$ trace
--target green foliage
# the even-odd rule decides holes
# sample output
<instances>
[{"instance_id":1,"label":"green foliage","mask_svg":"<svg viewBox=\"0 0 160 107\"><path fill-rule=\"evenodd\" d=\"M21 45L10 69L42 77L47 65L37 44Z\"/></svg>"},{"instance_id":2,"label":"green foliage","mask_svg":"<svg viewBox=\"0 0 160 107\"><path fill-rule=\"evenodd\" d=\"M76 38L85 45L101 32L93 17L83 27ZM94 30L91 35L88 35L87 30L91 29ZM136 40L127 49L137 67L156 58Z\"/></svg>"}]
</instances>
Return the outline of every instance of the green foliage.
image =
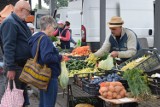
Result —
<instances>
[{"instance_id":1,"label":"green foliage","mask_svg":"<svg viewBox=\"0 0 160 107\"><path fill-rule=\"evenodd\" d=\"M57 8L62 7L67 7L68 5L68 0L57 0ZM44 1L48 6L50 4L50 0L44 0Z\"/></svg>"},{"instance_id":2,"label":"green foliage","mask_svg":"<svg viewBox=\"0 0 160 107\"><path fill-rule=\"evenodd\" d=\"M147 81L147 76L143 74L143 71L139 69L137 69L133 68L135 69L130 69L125 71L123 75L123 78L127 80L129 86L130 92L131 90L132 97L134 97L140 99L146 100L150 98L151 96L151 92L148 86Z\"/></svg>"},{"instance_id":3,"label":"green foliage","mask_svg":"<svg viewBox=\"0 0 160 107\"><path fill-rule=\"evenodd\" d=\"M53 36L50 37L50 38L52 41L53 42L57 41L58 40L57 37Z\"/></svg>"},{"instance_id":4,"label":"green foliage","mask_svg":"<svg viewBox=\"0 0 160 107\"><path fill-rule=\"evenodd\" d=\"M68 5L68 0L57 0L57 8L62 7L67 7Z\"/></svg>"},{"instance_id":5,"label":"green foliage","mask_svg":"<svg viewBox=\"0 0 160 107\"><path fill-rule=\"evenodd\" d=\"M107 53L103 53L105 54L101 57L100 57L99 61L102 60L108 59L107 58L109 54L110 53L105 52Z\"/></svg>"}]
</instances>

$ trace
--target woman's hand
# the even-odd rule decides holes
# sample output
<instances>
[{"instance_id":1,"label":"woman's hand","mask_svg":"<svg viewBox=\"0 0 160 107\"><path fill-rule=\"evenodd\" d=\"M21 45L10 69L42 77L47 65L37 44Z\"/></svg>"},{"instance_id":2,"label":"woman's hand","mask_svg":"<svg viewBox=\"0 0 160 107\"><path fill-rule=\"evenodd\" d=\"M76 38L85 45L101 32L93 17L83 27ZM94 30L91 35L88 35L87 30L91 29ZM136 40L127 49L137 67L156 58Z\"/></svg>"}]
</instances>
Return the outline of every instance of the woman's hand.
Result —
<instances>
[{"instance_id":1,"label":"woman's hand","mask_svg":"<svg viewBox=\"0 0 160 107\"><path fill-rule=\"evenodd\" d=\"M71 60L66 56L62 56L62 61L66 61Z\"/></svg>"}]
</instances>

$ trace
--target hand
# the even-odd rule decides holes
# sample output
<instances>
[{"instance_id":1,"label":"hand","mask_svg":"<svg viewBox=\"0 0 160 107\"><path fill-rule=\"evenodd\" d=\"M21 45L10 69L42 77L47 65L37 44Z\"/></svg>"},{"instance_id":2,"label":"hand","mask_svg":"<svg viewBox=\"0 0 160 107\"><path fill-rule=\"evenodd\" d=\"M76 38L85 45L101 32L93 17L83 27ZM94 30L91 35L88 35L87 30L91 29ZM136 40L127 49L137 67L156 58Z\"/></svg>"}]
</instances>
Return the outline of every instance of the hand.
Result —
<instances>
[{"instance_id":1,"label":"hand","mask_svg":"<svg viewBox=\"0 0 160 107\"><path fill-rule=\"evenodd\" d=\"M118 51L112 51L111 54L112 57L114 58L118 57Z\"/></svg>"},{"instance_id":2,"label":"hand","mask_svg":"<svg viewBox=\"0 0 160 107\"><path fill-rule=\"evenodd\" d=\"M59 36L56 38L60 39L63 37Z\"/></svg>"},{"instance_id":3,"label":"hand","mask_svg":"<svg viewBox=\"0 0 160 107\"><path fill-rule=\"evenodd\" d=\"M66 56L62 56L62 61L66 61L71 60Z\"/></svg>"},{"instance_id":4,"label":"hand","mask_svg":"<svg viewBox=\"0 0 160 107\"><path fill-rule=\"evenodd\" d=\"M14 80L16 72L14 71L8 71L7 74L7 78L10 80Z\"/></svg>"}]
</instances>

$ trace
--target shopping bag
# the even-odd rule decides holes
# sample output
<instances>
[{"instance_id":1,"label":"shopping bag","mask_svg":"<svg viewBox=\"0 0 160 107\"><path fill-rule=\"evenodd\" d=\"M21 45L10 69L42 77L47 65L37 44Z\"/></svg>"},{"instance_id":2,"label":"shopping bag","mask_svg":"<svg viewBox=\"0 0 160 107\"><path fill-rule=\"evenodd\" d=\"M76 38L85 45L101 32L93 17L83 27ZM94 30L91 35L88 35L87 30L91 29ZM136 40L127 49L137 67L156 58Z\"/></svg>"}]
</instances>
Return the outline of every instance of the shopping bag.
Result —
<instances>
[{"instance_id":1,"label":"shopping bag","mask_svg":"<svg viewBox=\"0 0 160 107\"><path fill-rule=\"evenodd\" d=\"M62 89L66 89L69 81L68 72L68 70L67 70L65 61L62 61L61 64L61 73L59 77L59 79L60 85Z\"/></svg>"},{"instance_id":2,"label":"shopping bag","mask_svg":"<svg viewBox=\"0 0 160 107\"><path fill-rule=\"evenodd\" d=\"M27 84L30 84L34 86L39 89L47 90L48 84L51 77L51 72L52 72L50 68L48 68L45 64L44 66L37 63L37 61L39 50L39 44L43 36L41 36L38 41L37 47L36 54L33 60L32 58L27 60L26 64L25 64L21 74L19 78L21 81Z\"/></svg>"},{"instance_id":3,"label":"shopping bag","mask_svg":"<svg viewBox=\"0 0 160 107\"><path fill-rule=\"evenodd\" d=\"M7 89L6 89L4 94L1 100L1 104L0 107L22 107L24 102L23 90L19 89L17 89L14 80L13 83L13 88L11 91L10 86L10 82L8 81Z\"/></svg>"}]
</instances>

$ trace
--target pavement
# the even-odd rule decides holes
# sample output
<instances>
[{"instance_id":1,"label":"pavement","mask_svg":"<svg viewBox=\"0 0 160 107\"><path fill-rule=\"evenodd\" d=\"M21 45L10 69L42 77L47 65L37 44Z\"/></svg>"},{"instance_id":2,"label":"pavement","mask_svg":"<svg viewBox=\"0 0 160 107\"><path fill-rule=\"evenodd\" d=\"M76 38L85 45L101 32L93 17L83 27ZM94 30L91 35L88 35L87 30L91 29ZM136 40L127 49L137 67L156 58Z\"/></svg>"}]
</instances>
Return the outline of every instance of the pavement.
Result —
<instances>
[{"instance_id":1,"label":"pavement","mask_svg":"<svg viewBox=\"0 0 160 107\"><path fill-rule=\"evenodd\" d=\"M29 93L30 101L30 105L27 107L38 107L39 103L39 96L38 89L37 89L33 87L32 88L31 92L30 90ZM63 91L59 88L57 97L57 101L55 107L68 107L66 106L67 104L67 96L66 91L64 95L63 96Z\"/></svg>"}]
</instances>

